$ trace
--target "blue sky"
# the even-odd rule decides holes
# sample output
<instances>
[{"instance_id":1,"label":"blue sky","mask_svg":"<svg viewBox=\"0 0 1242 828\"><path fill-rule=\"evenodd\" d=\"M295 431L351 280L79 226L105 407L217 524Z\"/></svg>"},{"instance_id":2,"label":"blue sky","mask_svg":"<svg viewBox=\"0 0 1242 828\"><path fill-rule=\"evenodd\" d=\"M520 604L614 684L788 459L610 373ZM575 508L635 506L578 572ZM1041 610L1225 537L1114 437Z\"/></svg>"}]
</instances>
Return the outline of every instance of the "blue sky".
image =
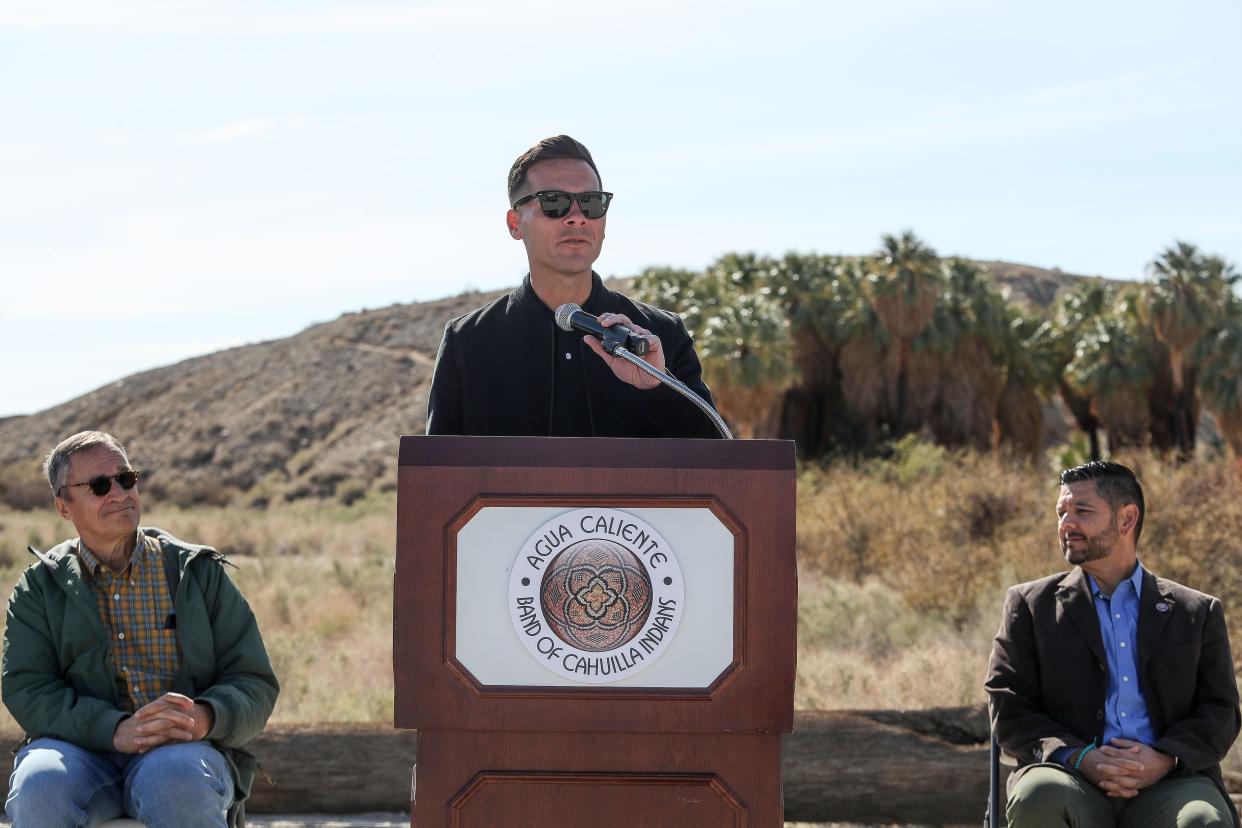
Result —
<instances>
[{"instance_id":1,"label":"blue sky","mask_svg":"<svg viewBox=\"0 0 1242 828\"><path fill-rule=\"evenodd\" d=\"M39 411L133 372L237 344L285 336L348 311L516 284L524 270L522 248L504 233L504 177L514 157L542 136L566 131L589 145L616 200L598 270L628 276L653 263L700 268L727 251L868 253L883 234L909 227L940 251L1134 279L1161 248L1180 238L1242 263L1242 3L1232 0L1192 2L795 2L380 2L158 2L154 0L0 0L0 320L8 341L0 367L0 416Z\"/></svg>"}]
</instances>

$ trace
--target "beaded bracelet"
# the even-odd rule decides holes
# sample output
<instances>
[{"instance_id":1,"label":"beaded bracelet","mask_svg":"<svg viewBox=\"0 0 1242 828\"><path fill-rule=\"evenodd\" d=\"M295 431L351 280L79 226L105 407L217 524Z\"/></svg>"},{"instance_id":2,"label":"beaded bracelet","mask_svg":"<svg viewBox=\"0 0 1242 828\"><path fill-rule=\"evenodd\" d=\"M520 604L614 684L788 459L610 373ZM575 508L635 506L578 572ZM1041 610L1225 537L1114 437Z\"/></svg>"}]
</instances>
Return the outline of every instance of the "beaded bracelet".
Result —
<instances>
[{"instance_id":1,"label":"beaded bracelet","mask_svg":"<svg viewBox=\"0 0 1242 828\"><path fill-rule=\"evenodd\" d=\"M1083 748L1079 754L1073 765L1074 770L1078 770L1085 756L1088 752L1096 747L1094 740Z\"/></svg>"}]
</instances>

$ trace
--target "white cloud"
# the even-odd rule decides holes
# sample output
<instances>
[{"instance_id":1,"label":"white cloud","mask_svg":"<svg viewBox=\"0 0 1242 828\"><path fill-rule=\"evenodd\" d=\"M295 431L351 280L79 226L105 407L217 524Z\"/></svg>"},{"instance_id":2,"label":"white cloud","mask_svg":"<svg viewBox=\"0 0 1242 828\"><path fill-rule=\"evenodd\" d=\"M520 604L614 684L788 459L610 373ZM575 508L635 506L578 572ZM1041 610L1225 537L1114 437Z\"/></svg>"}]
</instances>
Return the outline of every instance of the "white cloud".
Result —
<instances>
[{"instance_id":1,"label":"white cloud","mask_svg":"<svg viewBox=\"0 0 1242 828\"><path fill-rule=\"evenodd\" d=\"M0 144L0 164L8 164L18 162L23 162L39 155L41 151L33 147L25 146L17 146Z\"/></svg>"},{"instance_id":2,"label":"white cloud","mask_svg":"<svg viewBox=\"0 0 1242 828\"><path fill-rule=\"evenodd\" d=\"M200 135L202 140L211 141L224 141L253 135L270 130L274 126L271 122L256 120L243 120L209 130Z\"/></svg>"}]
</instances>

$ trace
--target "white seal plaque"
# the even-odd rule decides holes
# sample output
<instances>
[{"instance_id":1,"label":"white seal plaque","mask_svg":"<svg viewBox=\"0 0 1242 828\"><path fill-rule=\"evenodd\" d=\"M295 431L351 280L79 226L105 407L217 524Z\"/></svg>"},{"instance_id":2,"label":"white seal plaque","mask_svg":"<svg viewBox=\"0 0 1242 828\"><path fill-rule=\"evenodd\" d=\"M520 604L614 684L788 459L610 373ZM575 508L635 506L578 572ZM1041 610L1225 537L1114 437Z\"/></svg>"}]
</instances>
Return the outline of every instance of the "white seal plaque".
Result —
<instances>
[{"instance_id":1,"label":"white seal plaque","mask_svg":"<svg viewBox=\"0 0 1242 828\"><path fill-rule=\"evenodd\" d=\"M610 508L576 509L548 520L529 537L515 557L509 581L508 610L515 632L529 655L546 669L572 682L604 684L630 678L655 663L668 649L684 613L684 582L674 550L652 526L633 514Z\"/></svg>"}]
</instances>

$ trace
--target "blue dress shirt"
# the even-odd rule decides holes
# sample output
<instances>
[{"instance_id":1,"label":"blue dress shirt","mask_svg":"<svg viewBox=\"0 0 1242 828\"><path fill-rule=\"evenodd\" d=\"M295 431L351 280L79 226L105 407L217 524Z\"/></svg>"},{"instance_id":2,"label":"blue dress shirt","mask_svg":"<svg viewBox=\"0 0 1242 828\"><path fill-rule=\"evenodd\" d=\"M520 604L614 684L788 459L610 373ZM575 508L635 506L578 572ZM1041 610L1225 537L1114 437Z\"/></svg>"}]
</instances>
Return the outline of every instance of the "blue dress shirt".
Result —
<instances>
[{"instance_id":1,"label":"blue dress shirt","mask_svg":"<svg viewBox=\"0 0 1242 828\"><path fill-rule=\"evenodd\" d=\"M1092 577L1087 575L1100 627L1108 667L1108 684L1104 710L1103 744L1109 744L1114 738L1123 738L1151 745L1156 739L1147 706L1139 687L1137 668L1137 630L1139 614L1139 602L1144 572L1142 564L1136 564L1133 574L1118 585L1111 596L1104 595ZM1052 756L1053 761L1069 766L1080 749L1060 748Z\"/></svg>"}]
</instances>

